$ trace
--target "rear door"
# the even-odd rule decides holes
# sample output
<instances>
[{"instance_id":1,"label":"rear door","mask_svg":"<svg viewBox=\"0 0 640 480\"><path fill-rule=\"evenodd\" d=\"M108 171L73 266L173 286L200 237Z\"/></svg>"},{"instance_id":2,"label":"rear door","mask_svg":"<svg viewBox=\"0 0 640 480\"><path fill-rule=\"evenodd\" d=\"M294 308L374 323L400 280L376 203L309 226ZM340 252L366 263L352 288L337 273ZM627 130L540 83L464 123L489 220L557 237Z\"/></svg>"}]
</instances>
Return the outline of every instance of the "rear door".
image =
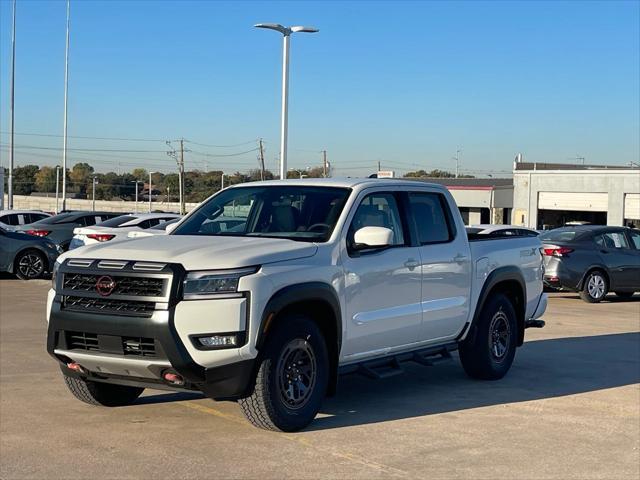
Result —
<instances>
[{"instance_id":1,"label":"rear door","mask_svg":"<svg viewBox=\"0 0 640 480\"><path fill-rule=\"evenodd\" d=\"M640 232L631 230L627 231L630 242L632 260L631 283L630 287L637 291L640 291Z\"/></svg>"},{"instance_id":2,"label":"rear door","mask_svg":"<svg viewBox=\"0 0 640 480\"><path fill-rule=\"evenodd\" d=\"M422 278L421 299L422 323L420 340L441 340L454 337L463 327L469 316L469 304L471 284L471 266L470 251L465 230L457 231L451 210L444 194L438 192L417 191L408 193L408 201L419 245Z\"/></svg>"},{"instance_id":3,"label":"rear door","mask_svg":"<svg viewBox=\"0 0 640 480\"><path fill-rule=\"evenodd\" d=\"M637 282L635 275L636 270L635 265L635 253L629 244L629 240L622 229L618 230L616 229L597 234L594 238L599 250L600 255L609 272L610 280L610 290L621 288L625 289L630 288Z\"/></svg>"}]
</instances>

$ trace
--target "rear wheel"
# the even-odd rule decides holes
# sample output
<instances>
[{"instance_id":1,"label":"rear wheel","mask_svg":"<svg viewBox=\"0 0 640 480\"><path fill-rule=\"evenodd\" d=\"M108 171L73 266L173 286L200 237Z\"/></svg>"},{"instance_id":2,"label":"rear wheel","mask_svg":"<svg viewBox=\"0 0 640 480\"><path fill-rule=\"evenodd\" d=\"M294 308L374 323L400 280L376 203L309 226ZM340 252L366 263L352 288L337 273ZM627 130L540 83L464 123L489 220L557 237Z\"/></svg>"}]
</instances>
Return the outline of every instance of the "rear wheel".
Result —
<instances>
[{"instance_id":1,"label":"rear wheel","mask_svg":"<svg viewBox=\"0 0 640 480\"><path fill-rule=\"evenodd\" d=\"M465 372L472 378L488 380L494 380L502 378L510 368L515 356L517 340L517 328L516 313L510 300L504 294L496 294L484 305L480 314L474 335L463 342L460 347L460 358Z\"/></svg>"},{"instance_id":2,"label":"rear wheel","mask_svg":"<svg viewBox=\"0 0 640 480\"><path fill-rule=\"evenodd\" d=\"M626 291L628 292L615 292L616 296L621 297L619 298L627 299L633 297L634 293L635 292L630 292Z\"/></svg>"},{"instance_id":3,"label":"rear wheel","mask_svg":"<svg viewBox=\"0 0 640 480\"><path fill-rule=\"evenodd\" d=\"M113 407L130 405L137 399L144 390L143 388L134 387L95 382L78 378L70 377L64 374L64 380L68 388L76 398L88 404L95 405Z\"/></svg>"},{"instance_id":4,"label":"rear wheel","mask_svg":"<svg viewBox=\"0 0 640 480\"><path fill-rule=\"evenodd\" d=\"M307 426L315 417L319 410L327 390L329 367L328 353L324 337L315 323L304 315L293 315L282 320L270 334L265 345L264 354L256 376L254 389L250 396L239 400L239 404L246 418L254 425L262 429L291 432L299 430Z\"/></svg>"},{"instance_id":5,"label":"rear wheel","mask_svg":"<svg viewBox=\"0 0 640 480\"><path fill-rule=\"evenodd\" d=\"M582 291L580 292L580 296L585 302L592 303L599 303L604 299L608 291L608 282L603 272L599 270L594 270L588 274L585 280Z\"/></svg>"},{"instance_id":6,"label":"rear wheel","mask_svg":"<svg viewBox=\"0 0 640 480\"><path fill-rule=\"evenodd\" d=\"M16 257L14 271L16 275L19 279L26 280L41 278L46 270L46 265L47 261L44 255L40 252L36 250L28 250L19 253Z\"/></svg>"}]
</instances>

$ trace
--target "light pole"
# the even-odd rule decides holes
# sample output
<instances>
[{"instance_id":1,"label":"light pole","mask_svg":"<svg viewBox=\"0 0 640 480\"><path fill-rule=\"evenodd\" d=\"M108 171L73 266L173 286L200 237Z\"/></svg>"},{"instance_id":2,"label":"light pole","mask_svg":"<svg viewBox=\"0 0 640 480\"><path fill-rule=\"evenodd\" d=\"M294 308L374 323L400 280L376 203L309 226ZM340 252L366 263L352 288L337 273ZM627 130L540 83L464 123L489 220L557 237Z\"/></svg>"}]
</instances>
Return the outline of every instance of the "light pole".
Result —
<instances>
[{"instance_id":1,"label":"light pole","mask_svg":"<svg viewBox=\"0 0 640 480\"><path fill-rule=\"evenodd\" d=\"M16 4L16 0L13 0L12 40L11 70L10 91L10 135L9 140L10 144L9 149L9 167L8 190L8 209L12 210L14 206L13 197L13 181L14 159L14 106L15 62L15 38Z\"/></svg>"},{"instance_id":2,"label":"light pole","mask_svg":"<svg viewBox=\"0 0 640 480\"><path fill-rule=\"evenodd\" d=\"M67 0L67 11L66 34L65 65L64 90L64 107L63 130L63 164L62 166L63 170L62 193L62 209L66 210L66 192L67 148L67 116L68 94L68 72L69 50L70 11L70 0Z\"/></svg>"},{"instance_id":3,"label":"light pole","mask_svg":"<svg viewBox=\"0 0 640 480\"><path fill-rule=\"evenodd\" d=\"M96 176L92 177L92 211L96 212L95 211L95 193L97 181Z\"/></svg>"},{"instance_id":4,"label":"light pole","mask_svg":"<svg viewBox=\"0 0 640 480\"><path fill-rule=\"evenodd\" d=\"M269 23L258 23L254 27L274 30L280 32L283 36L283 55L282 78L282 102L281 125L280 160L280 179L286 179L287 169L287 142L288 120L288 81L289 59L289 39L291 34L299 32L310 33L315 33L320 30L312 27L298 26L286 27L279 24Z\"/></svg>"},{"instance_id":5,"label":"light pole","mask_svg":"<svg viewBox=\"0 0 640 480\"><path fill-rule=\"evenodd\" d=\"M139 180L135 180L130 182L135 184L135 213L138 213L138 183L140 183L140 181Z\"/></svg>"},{"instance_id":6,"label":"light pole","mask_svg":"<svg viewBox=\"0 0 640 480\"><path fill-rule=\"evenodd\" d=\"M452 158L456 161L456 165L455 178L458 178L459 176L459 155L461 151L461 149L457 149L456 151L456 155Z\"/></svg>"},{"instance_id":7,"label":"light pole","mask_svg":"<svg viewBox=\"0 0 640 480\"><path fill-rule=\"evenodd\" d=\"M57 215L59 212L59 176L60 166L56 164L56 206L55 211Z\"/></svg>"},{"instance_id":8,"label":"light pole","mask_svg":"<svg viewBox=\"0 0 640 480\"><path fill-rule=\"evenodd\" d=\"M149 175L149 186L148 190L149 200L149 213L151 213L152 209L152 174L157 173L158 172L151 172L150 170Z\"/></svg>"}]
</instances>

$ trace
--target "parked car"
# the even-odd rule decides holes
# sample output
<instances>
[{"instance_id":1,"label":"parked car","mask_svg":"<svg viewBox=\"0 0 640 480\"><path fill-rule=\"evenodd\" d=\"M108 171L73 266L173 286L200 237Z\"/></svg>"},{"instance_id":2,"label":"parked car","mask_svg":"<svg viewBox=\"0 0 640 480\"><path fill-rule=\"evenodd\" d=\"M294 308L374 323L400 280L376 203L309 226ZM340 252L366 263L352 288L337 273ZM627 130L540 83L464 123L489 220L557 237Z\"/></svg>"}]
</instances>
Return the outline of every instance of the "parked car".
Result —
<instances>
[{"instance_id":1,"label":"parked car","mask_svg":"<svg viewBox=\"0 0 640 480\"><path fill-rule=\"evenodd\" d=\"M579 292L584 301L594 303L602 301L610 290L622 298L630 298L636 291L640 291L640 232L626 227L618 227L583 225L558 228L541 234L545 267L544 283L551 288Z\"/></svg>"},{"instance_id":2,"label":"parked car","mask_svg":"<svg viewBox=\"0 0 640 480\"><path fill-rule=\"evenodd\" d=\"M179 222L182 218L178 218L160 223L157 225L149 228L145 230L136 230L128 232L127 237L130 238L139 238L157 235L164 235L168 233L168 228L170 225L174 225Z\"/></svg>"},{"instance_id":3,"label":"parked car","mask_svg":"<svg viewBox=\"0 0 640 480\"><path fill-rule=\"evenodd\" d=\"M517 236L538 236L539 232L535 230L520 226L510 225L477 224L479 225L471 225L466 227L467 233L471 235L480 235L479 239L484 237L482 236L494 237Z\"/></svg>"},{"instance_id":4,"label":"parked car","mask_svg":"<svg viewBox=\"0 0 640 480\"><path fill-rule=\"evenodd\" d=\"M202 391L213 399L237 399L248 420L261 429L296 431L312 422L325 396L335 391L338 374L361 373L374 378L400 373L406 360L428 365L435 359L451 359L450 352L459 348L463 369L473 378L496 380L507 374L528 327L540 327L548 299L542 290L541 244L538 237L513 237L469 242L455 200L444 186L410 181L371 179L307 179L251 183L229 187L213 196L185 217L170 234L123 242L95 244L63 254L48 297L48 351L60 365L67 387L79 400L92 404L112 406L131 404L146 387ZM214 223L224 216L238 217L244 215L243 223L222 231Z\"/></svg>"},{"instance_id":5,"label":"parked car","mask_svg":"<svg viewBox=\"0 0 640 480\"><path fill-rule=\"evenodd\" d=\"M47 238L54 243L61 246L63 250L67 250L73 236L73 231L76 227L93 225L118 216L122 216L122 213L110 212L100 212L74 211L52 216L36 222L17 227L16 231L26 233L30 235Z\"/></svg>"},{"instance_id":6,"label":"parked car","mask_svg":"<svg viewBox=\"0 0 640 480\"><path fill-rule=\"evenodd\" d=\"M73 230L74 236L69 246L69 250L82 246L109 241L126 240L129 232L142 232L163 222L181 218L181 215L166 213L148 213L144 214L132 214L122 215L88 227L78 227Z\"/></svg>"},{"instance_id":7,"label":"parked car","mask_svg":"<svg viewBox=\"0 0 640 480\"><path fill-rule=\"evenodd\" d=\"M23 233L10 232L0 226L0 271L5 272L13 273L19 278L24 280L40 278L47 272L52 271L56 259L62 251L60 247L46 239L27 235Z\"/></svg>"},{"instance_id":8,"label":"parked car","mask_svg":"<svg viewBox=\"0 0 640 480\"><path fill-rule=\"evenodd\" d=\"M7 231L14 231L17 226L28 224L50 217L51 215L42 211L32 210L0 210L0 227L5 229Z\"/></svg>"}]
</instances>

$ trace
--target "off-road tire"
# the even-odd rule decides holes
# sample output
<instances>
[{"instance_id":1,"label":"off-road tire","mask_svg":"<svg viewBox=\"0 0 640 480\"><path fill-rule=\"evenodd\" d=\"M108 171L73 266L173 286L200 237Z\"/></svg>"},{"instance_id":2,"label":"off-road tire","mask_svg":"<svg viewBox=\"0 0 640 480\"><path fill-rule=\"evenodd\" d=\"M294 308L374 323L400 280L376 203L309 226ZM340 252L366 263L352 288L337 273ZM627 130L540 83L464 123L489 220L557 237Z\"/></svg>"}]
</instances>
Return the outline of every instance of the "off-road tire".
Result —
<instances>
[{"instance_id":1,"label":"off-road tire","mask_svg":"<svg viewBox=\"0 0 640 480\"><path fill-rule=\"evenodd\" d=\"M14 260L14 272L17 277L22 280L29 280L42 278L47 269L47 264L48 262L46 256L39 251L34 249L29 249L19 253ZM22 262L28 262L28 265L21 265Z\"/></svg>"},{"instance_id":2,"label":"off-road tire","mask_svg":"<svg viewBox=\"0 0 640 480\"><path fill-rule=\"evenodd\" d=\"M68 388L76 398L88 404L102 406L113 407L131 405L140 395L145 390L142 388L118 385L90 381L64 375L64 380Z\"/></svg>"},{"instance_id":3,"label":"off-road tire","mask_svg":"<svg viewBox=\"0 0 640 480\"><path fill-rule=\"evenodd\" d=\"M518 336L516 312L509 298L502 294L496 294L486 301L478 318L474 331L470 332L469 337L460 345L459 352L462 365L468 376L475 379L494 380L502 378L509 370L514 360ZM499 333L497 338L501 343L496 347L494 340L495 333ZM502 354L497 356L494 349L499 350Z\"/></svg>"},{"instance_id":4,"label":"off-road tire","mask_svg":"<svg viewBox=\"0 0 640 480\"><path fill-rule=\"evenodd\" d=\"M326 394L329 375L329 357L324 337L316 324L305 315L292 315L282 319L268 335L255 379L255 384L250 395L238 401L244 415L254 426L268 430L290 432L301 430L312 422L319 410ZM302 404L294 408L286 403L284 387L287 383L285 379L290 362L284 360L282 356L291 355L292 344L298 344L299 348L311 352L309 359L313 358L315 362L314 373L308 377L310 386ZM304 365L312 365L311 360Z\"/></svg>"},{"instance_id":5,"label":"off-road tire","mask_svg":"<svg viewBox=\"0 0 640 480\"><path fill-rule=\"evenodd\" d=\"M609 284L606 276L601 270L594 270L589 272L584 281L583 287L580 293L580 296L582 300L588 303L598 303L605 299L608 292Z\"/></svg>"}]
</instances>

